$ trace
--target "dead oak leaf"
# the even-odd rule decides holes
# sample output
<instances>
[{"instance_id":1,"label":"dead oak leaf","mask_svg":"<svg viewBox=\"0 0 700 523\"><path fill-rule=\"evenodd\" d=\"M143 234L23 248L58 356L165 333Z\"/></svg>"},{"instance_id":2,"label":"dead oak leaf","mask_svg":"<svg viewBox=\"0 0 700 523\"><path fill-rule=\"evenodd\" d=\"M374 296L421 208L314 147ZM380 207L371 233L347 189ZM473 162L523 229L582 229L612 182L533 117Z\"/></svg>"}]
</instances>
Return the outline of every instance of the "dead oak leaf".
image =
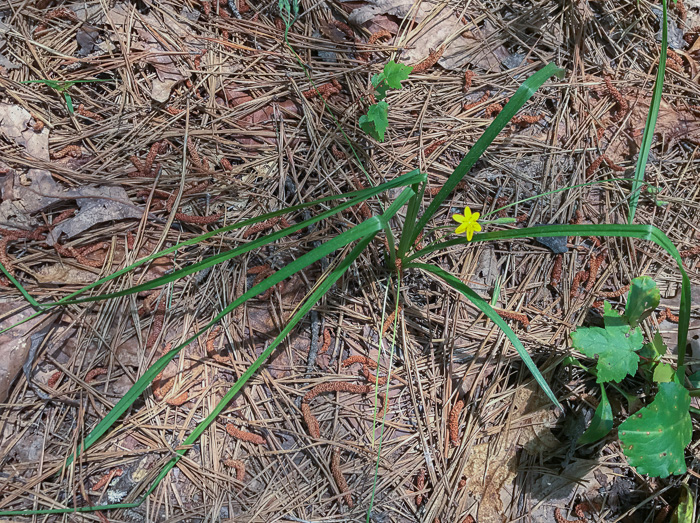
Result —
<instances>
[{"instance_id":1,"label":"dead oak leaf","mask_svg":"<svg viewBox=\"0 0 700 523\"><path fill-rule=\"evenodd\" d=\"M46 243L51 246L57 241L61 234L65 234L69 238L73 238L96 224L111 221L117 221L125 219L140 219L144 211L131 203L125 190L121 187L105 187L85 186L77 189L66 191L61 194L62 197L75 198L80 211L73 217L62 222L51 231L47 238Z\"/></svg>"},{"instance_id":2,"label":"dead oak leaf","mask_svg":"<svg viewBox=\"0 0 700 523\"><path fill-rule=\"evenodd\" d=\"M19 146L23 147L29 156L47 161L49 160L49 149L48 145L49 133L48 128L44 128L41 132L35 132L30 124L32 117L28 111L19 105L13 105L0 103L0 135Z\"/></svg>"}]
</instances>

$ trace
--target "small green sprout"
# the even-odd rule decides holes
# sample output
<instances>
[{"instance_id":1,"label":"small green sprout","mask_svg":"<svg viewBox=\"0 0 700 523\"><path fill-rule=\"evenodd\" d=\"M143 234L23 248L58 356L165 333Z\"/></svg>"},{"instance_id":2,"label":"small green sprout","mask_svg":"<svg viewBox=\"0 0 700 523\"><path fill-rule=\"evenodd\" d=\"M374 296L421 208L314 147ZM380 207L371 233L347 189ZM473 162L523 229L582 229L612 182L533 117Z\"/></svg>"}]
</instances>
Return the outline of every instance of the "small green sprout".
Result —
<instances>
[{"instance_id":1,"label":"small green sprout","mask_svg":"<svg viewBox=\"0 0 700 523\"><path fill-rule=\"evenodd\" d=\"M366 115L362 115L359 120L360 128L365 132L380 142L384 141L385 132L388 126L388 111L389 107L385 99L388 89L401 89L401 82L407 79L413 67L397 63L392 60L385 65L382 72L373 76L371 80L372 84L376 91L376 98L380 101L370 106Z\"/></svg>"},{"instance_id":2,"label":"small green sprout","mask_svg":"<svg viewBox=\"0 0 700 523\"><path fill-rule=\"evenodd\" d=\"M27 80L20 83L42 83L55 90L59 93L63 94L69 113L74 115L74 109L71 96L68 91L72 86L78 83L103 82L109 82L114 80L108 79L86 79L82 80L60 81L45 79L41 79L37 80Z\"/></svg>"}]
</instances>

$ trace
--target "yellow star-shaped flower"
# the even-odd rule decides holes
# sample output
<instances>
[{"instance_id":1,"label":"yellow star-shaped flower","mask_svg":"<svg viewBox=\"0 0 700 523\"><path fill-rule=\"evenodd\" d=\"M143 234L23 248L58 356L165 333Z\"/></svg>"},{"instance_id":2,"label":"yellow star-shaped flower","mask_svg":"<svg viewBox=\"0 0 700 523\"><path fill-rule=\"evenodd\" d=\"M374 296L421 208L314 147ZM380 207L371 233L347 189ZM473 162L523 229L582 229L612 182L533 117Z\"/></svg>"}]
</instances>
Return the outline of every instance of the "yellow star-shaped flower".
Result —
<instances>
[{"instance_id":1,"label":"yellow star-shaped flower","mask_svg":"<svg viewBox=\"0 0 700 523\"><path fill-rule=\"evenodd\" d=\"M480 216L479 212L472 213L471 209L466 205L464 215L456 214L453 215L453 219L460 224L455 231L456 234L461 234L465 232L468 241L472 240L474 231L478 232L482 230L481 225L477 222Z\"/></svg>"}]
</instances>

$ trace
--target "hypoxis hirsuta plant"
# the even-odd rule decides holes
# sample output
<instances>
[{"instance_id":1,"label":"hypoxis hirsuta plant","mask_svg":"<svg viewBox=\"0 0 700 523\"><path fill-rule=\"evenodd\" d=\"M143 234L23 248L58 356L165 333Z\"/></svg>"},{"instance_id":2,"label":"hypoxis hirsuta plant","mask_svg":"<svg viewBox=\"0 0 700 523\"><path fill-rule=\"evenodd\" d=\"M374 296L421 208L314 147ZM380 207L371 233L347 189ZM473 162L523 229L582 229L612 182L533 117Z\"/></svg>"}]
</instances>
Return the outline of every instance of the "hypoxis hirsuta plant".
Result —
<instances>
[{"instance_id":1,"label":"hypoxis hirsuta plant","mask_svg":"<svg viewBox=\"0 0 700 523\"><path fill-rule=\"evenodd\" d=\"M37 309L37 316L60 306L116 298L156 288L242 255L303 230L350 207L394 189L401 189L400 193L382 213L371 217L295 259L284 268L252 287L219 312L195 334L157 360L85 439L79 449L66 460L66 467L71 466L78 455L86 452L106 433L146 390L154 379L181 350L242 304L317 261L340 251L339 255L294 312L287 324L256 360L243 373L222 399L173 452L170 460L165 464L144 494L137 502L96 507L74 507L21 511L1 511L0 515L25 515L43 513L84 512L137 506L153 492L161 481L299 322L350 267L379 233L384 231L388 243L387 268L400 278L404 271L414 269L434 275L462 294L503 330L536 380L554 404L559 405L555 396L516 335L485 300L460 280L437 266L418 261L424 255L457 245L466 245L471 239L457 238L433 243L416 251L416 240L439 208L515 114L547 79L554 75L563 77L563 72L551 63L526 80L452 173L435 198L423 210L423 197L426 185L426 176L416 170L378 186L342 195L338 195L284 209L210 232L151 255L56 302L38 304L15 279L10 279ZM324 208L316 216L151 281L122 291L81 298L83 294L125 274L143 264L214 236L285 214L293 214L310 207ZM665 249L678 263L683 279L680 317L679 346L685 346L689 316L690 282L682 267L678 253L669 239L655 227L643 225L552 225L534 228L497 231L473 235L471 242L498 241L519 238L572 235L630 237L653 241ZM476 231L475 220L470 220L472 233ZM405 214L401 221L399 211L405 207ZM679 376L684 361L679 357ZM10 277L5 268L0 266L3 272Z\"/></svg>"},{"instance_id":2,"label":"hypoxis hirsuta plant","mask_svg":"<svg viewBox=\"0 0 700 523\"><path fill-rule=\"evenodd\" d=\"M456 278L435 266L412 261L431 248L417 253L413 249L417 236L450 193L518 110L550 76L564 72L550 64L534 74L520 87L503 110L473 147L449 178L447 184L424 212L420 213L427 176L416 170L376 187L341 195L334 196L284 209L210 232L151 255L56 302L38 304L14 277L10 279L38 310L35 316L60 306L111 299L157 288L259 248L303 230L344 210L390 190L403 189L383 213L367 219L292 261L285 267L249 289L217 314L194 335L165 354L154 363L82 442L80 449L66 460L66 466L72 465L78 455L87 451L103 436L146 390L154 379L180 351L240 305L317 261L340 250L344 251L301 303L286 325L259 357L250 365L206 418L200 422L176 450L138 503L155 490L158 484L273 352L287 335L346 271L378 234L383 231L388 241L388 268L399 275L409 264L441 277L470 300L504 331L551 400L557 404L556 398L515 334L486 301ZM327 207L336 202L340 203L320 212L316 216L153 280L122 291L85 297L80 296L152 260L220 234L286 214L292 214L309 207ZM96 507L81 507L12 512L3 510L0 514L56 513L124 508L136 504L121 504ZM406 206L405 218L397 238L392 227L399 211ZM519 230L517 237L533 235ZM6 269L0 266L3 272L10 277Z\"/></svg>"},{"instance_id":3,"label":"hypoxis hirsuta plant","mask_svg":"<svg viewBox=\"0 0 700 523\"><path fill-rule=\"evenodd\" d=\"M639 371L648 382L656 384L658 391L649 405L631 414L618 428L618 434L624 454L639 473L659 477L686 473L684 450L691 440L690 395L682 368L684 353L679 347L679 371L661 360L668 350L659 331L645 344L640 324L660 303L660 293L651 277L643 276L632 280L624 313L620 314L605 300L603 316L604 327L580 327L571 334L572 346L590 358L597 358L595 366L587 367L574 358L569 358L567 363L579 366L594 375L601 388L601 399L590 426L579 440L580 444L594 443L604 437L612 430L614 422L612 408L606 392L606 384L616 385ZM691 383L698 380L696 375L691 377Z\"/></svg>"}]
</instances>

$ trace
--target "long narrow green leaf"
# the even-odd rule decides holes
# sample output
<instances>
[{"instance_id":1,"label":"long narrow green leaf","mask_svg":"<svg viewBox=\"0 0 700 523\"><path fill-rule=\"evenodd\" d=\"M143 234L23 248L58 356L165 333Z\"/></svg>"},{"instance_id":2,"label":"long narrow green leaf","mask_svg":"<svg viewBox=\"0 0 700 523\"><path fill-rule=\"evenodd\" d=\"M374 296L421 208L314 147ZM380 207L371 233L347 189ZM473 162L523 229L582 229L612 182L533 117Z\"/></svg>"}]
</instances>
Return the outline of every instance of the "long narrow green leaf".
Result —
<instances>
[{"instance_id":1,"label":"long narrow green leaf","mask_svg":"<svg viewBox=\"0 0 700 523\"><path fill-rule=\"evenodd\" d=\"M376 235L376 231L359 242L353 249L329 275L318 286L271 344L241 376L212 411L182 443L183 448L193 444L216 418L253 375L297 324L325 294L340 277L348 270L351 265L373 239ZM187 451L187 448L177 450L171 460L164 466L144 497L152 493L161 481Z\"/></svg>"},{"instance_id":2,"label":"long narrow green leaf","mask_svg":"<svg viewBox=\"0 0 700 523\"><path fill-rule=\"evenodd\" d=\"M65 467L69 466L78 454L85 451L101 437L138 397L155 377L179 351L197 338L227 314L251 297L265 290L295 272L357 239L362 240L331 274L323 281L272 344L240 378L212 414L203 421L182 445L187 445L195 441L272 352L294 326L330 288L373 239L379 230L384 228L397 211L416 194L407 187L392 204L383 215L371 218L301 257L255 286L223 310L197 333L182 344L161 357L137 382L87 437L78 452L67 459ZM175 457L166 465L142 500L134 504L112 505L109 508L127 508L140 505L184 453L186 449L179 449ZM2 515L28 515L40 513L36 511L4 511ZM73 512L73 509L47 509L55 513ZM91 507L90 510L102 510L104 507Z\"/></svg>"},{"instance_id":3,"label":"long narrow green leaf","mask_svg":"<svg viewBox=\"0 0 700 523\"><path fill-rule=\"evenodd\" d=\"M283 269L273 274L243 294L225 308L195 334L157 360L120 400L106 416L90 433L85 439L81 451L87 450L101 437L134 402L145 390L157 375L161 372L174 356L221 319L243 303L297 272L346 245L381 229L381 222L377 217L373 217L332 239L313 250L292 261ZM73 455L67 460L66 467L72 463Z\"/></svg>"},{"instance_id":4,"label":"long narrow green leaf","mask_svg":"<svg viewBox=\"0 0 700 523\"><path fill-rule=\"evenodd\" d=\"M663 87L667 55L667 32L667 0L662 0L662 37L660 57L651 101L640 148L638 159L635 170L635 178L631 189L628 218L628 223L632 224L636 211L641 187L644 181L644 176L650 150L653 140L655 127L658 117Z\"/></svg>"},{"instance_id":5,"label":"long narrow green leaf","mask_svg":"<svg viewBox=\"0 0 700 523\"><path fill-rule=\"evenodd\" d=\"M13 325L0 331L0 334L36 317L54 307L70 303L74 303L73 298L131 271L135 268L148 262L176 251L181 248L204 241L216 235L258 223L285 214L330 201L346 198L351 198L349 201L328 211L330 216L344 209L390 189L410 186L426 180L426 175L421 173L417 169L381 185L345 194L332 196L265 214L251 219L211 231L150 255L130 265L92 283L55 302L40 305L44 310L36 313ZM268 243L276 239L290 234L318 220L316 217L276 233L265 236L255 241L257 246L261 245L260 240L267 238ZM204 267L200 266L199 271Z\"/></svg>"},{"instance_id":6,"label":"long narrow green leaf","mask_svg":"<svg viewBox=\"0 0 700 523\"><path fill-rule=\"evenodd\" d=\"M438 276L468 299L503 331L516 349L521 358L539 385L553 404L560 408L562 408L551 389L517 336L508 325L488 303L469 287L456 277L440 268L436 266L422 263L408 263L403 267L420 269Z\"/></svg>"},{"instance_id":7,"label":"long narrow green leaf","mask_svg":"<svg viewBox=\"0 0 700 523\"><path fill-rule=\"evenodd\" d=\"M138 500L139 502L102 505L98 506L87 506L70 508L54 509L21 510L13 511L0 511L0 516L26 516L48 514L82 513L93 512L99 510L101 511L134 508L138 507L143 502Z\"/></svg>"},{"instance_id":8,"label":"long narrow green leaf","mask_svg":"<svg viewBox=\"0 0 700 523\"><path fill-rule=\"evenodd\" d=\"M80 451L86 450L98 440L135 401L177 353L241 304L304 268L350 243L378 232L398 209L407 202L414 193L410 188L405 188L382 217L373 217L346 231L311 251L290 262L287 266L273 274L246 292L226 307L193 336L157 360L131 388L85 439ZM66 467L72 463L74 455L67 460Z\"/></svg>"},{"instance_id":9,"label":"long narrow green leaf","mask_svg":"<svg viewBox=\"0 0 700 523\"><path fill-rule=\"evenodd\" d=\"M689 324L690 314L691 292L690 281L684 267L679 253L669 238L659 229L650 225L618 224L591 224L589 225L553 225L498 231L478 234L474 235L472 242L478 242L537 237L574 236L626 237L651 241L663 248L676 262L682 277L681 298L679 312L678 341L678 375L684 375L682 369L684 362ZM409 262L414 259L434 251L469 243L465 237L432 244L408 257Z\"/></svg>"},{"instance_id":10,"label":"long narrow green leaf","mask_svg":"<svg viewBox=\"0 0 700 523\"><path fill-rule=\"evenodd\" d=\"M551 63L529 77L518 89L506 105L477 141L455 169L419 220L411 236L408 245L413 245L418 235L443 202L474 165L496 137L509 122L520 108L526 103L543 83L553 75L563 79L565 71Z\"/></svg>"},{"instance_id":11,"label":"long narrow green leaf","mask_svg":"<svg viewBox=\"0 0 700 523\"><path fill-rule=\"evenodd\" d=\"M35 309L41 311L43 308L41 304L37 302L11 273L0 263L0 270L20 292L24 297L31 305Z\"/></svg>"}]
</instances>

